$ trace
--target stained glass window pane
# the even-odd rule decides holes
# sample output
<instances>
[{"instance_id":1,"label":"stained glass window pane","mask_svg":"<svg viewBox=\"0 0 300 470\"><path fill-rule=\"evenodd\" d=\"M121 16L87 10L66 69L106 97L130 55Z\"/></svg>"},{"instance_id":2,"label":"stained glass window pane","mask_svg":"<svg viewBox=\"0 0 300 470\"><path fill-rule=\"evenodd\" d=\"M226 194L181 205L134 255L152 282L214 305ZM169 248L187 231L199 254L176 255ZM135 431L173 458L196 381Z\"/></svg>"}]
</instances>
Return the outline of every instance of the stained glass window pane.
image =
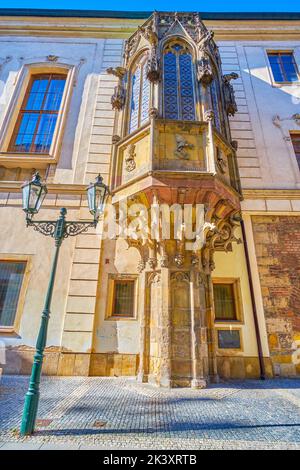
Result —
<instances>
[{"instance_id":1,"label":"stained glass window pane","mask_svg":"<svg viewBox=\"0 0 300 470\"><path fill-rule=\"evenodd\" d=\"M210 85L211 93L212 106L214 114L214 120L215 126L221 133L221 124L219 106L219 88L215 78Z\"/></svg>"},{"instance_id":2,"label":"stained glass window pane","mask_svg":"<svg viewBox=\"0 0 300 470\"><path fill-rule=\"evenodd\" d=\"M170 119L179 119L178 106L178 89L177 66L176 55L170 52L164 55L164 112L165 118Z\"/></svg>"},{"instance_id":3,"label":"stained glass window pane","mask_svg":"<svg viewBox=\"0 0 300 470\"><path fill-rule=\"evenodd\" d=\"M167 51L164 56L164 116L168 119L195 120L194 86L193 75L193 66L191 54L185 50L183 46L179 44L170 45L170 50Z\"/></svg>"},{"instance_id":4,"label":"stained glass window pane","mask_svg":"<svg viewBox=\"0 0 300 470\"><path fill-rule=\"evenodd\" d=\"M32 81L23 103L17 125L12 140L10 147L10 151L19 152L48 153L50 149L57 119L58 112L61 104L65 83L65 76L61 75L48 75L43 75L35 76Z\"/></svg>"},{"instance_id":5,"label":"stained glass window pane","mask_svg":"<svg viewBox=\"0 0 300 470\"><path fill-rule=\"evenodd\" d=\"M150 83L146 76L146 66L144 63L143 70L143 75L142 92L142 96L141 117L141 125L148 121L149 117L149 113L150 95Z\"/></svg>"},{"instance_id":6,"label":"stained glass window pane","mask_svg":"<svg viewBox=\"0 0 300 470\"><path fill-rule=\"evenodd\" d=\"M132 83L131 104L130 123L130 127L129 131L132 132L138 128L139 113L140 91L141 70L139 66L136 71L132 77Z\"/></svg>"},{"instance_id":7,"label":"stained glass window pane","mask_svg":"<svg viewBox=\"0 0 300 470\"><path fill-rule=\"evenodd\" d=\"M25 261L16 263L12 262L0 262L0 326L5 327L13 326L15 318L21 287L26 265Z\"/></svg>"},{"instance_id":8,"label":"stained glass window pane","mask_svg":"<svg viewBox=\"0 0 300 470\"><path fill-rule=\"evenodd\" d=\"M114 287L114 300L113 315L121 316L132 317L134 312L134 281L116 281Z\"/></svg>"},{"instance_id":9,"label":"stained glass window pane","mask_svg":"<svg viewBox=\"0 0 300 470\"><path fill-rule=\"evenodd\" d=\"M192 62L190 54L182 54L179 56L180 72L180 82L181 104L181 111L183 120L195 120L194 95L193 91L194 89L192 71Z\"/></svg>"}]
</instances>

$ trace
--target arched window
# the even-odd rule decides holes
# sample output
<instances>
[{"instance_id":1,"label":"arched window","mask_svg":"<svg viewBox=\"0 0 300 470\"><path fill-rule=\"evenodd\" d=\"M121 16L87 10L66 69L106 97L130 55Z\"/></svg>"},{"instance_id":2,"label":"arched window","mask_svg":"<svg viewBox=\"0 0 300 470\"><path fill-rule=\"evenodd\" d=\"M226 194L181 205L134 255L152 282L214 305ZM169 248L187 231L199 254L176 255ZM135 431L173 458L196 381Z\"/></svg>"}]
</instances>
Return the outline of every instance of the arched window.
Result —
<instances>
[{"instance_id":1,"label":"arched window","mask_svg":"<svg viewBox=\"0 0 300 470\"><path fill-rule=\"evenodd\" d=\"M163 81L164 79L163 94L164 117L168 119L189 120L195 120L195 103L194 90L193 65L191 53L187 47L179 43L172 43L165 48L163 60L164 66Z\"/></svg>"},{"instance_id":2,"label":"arched window","mask_svg":"<svg viewBox=\"0 0 300 470\"><path fill-rule=\"evenodd\" d=\"M222 110L221 99L221 94L219 82L217 78L215 77L212 82L210 86L212 109L214 113L214 123L216 128L221 132L223 131L222 113L221 108Z\"/></svg>"},{"instance_id":3,"label":"arched window","mask_svg":"<svg viewBox=\"0 0 300 470\"><path fill-rule=\"evenodd\" d=\"M130 108L129 131L131 133L144 124L148 121L149 117L150 89L150 83L146 76L147 57L143 55L133 72L131 78L131 93Z\"/></svg>"}]
</instances>

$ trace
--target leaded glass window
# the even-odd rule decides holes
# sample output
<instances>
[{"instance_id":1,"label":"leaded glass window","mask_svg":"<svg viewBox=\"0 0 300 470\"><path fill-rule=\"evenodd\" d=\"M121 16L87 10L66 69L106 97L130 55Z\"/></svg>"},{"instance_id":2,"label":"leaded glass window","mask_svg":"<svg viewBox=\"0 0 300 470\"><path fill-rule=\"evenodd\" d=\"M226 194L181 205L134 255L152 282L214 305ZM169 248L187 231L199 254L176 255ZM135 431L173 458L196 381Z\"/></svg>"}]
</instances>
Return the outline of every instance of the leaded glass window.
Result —
<instances>
[{"instance_id":1,"label":"leaded glass window","mask_svg":"<svg viewBox=\"0 0 300 470\"><path fill-rule=\"evenodd\" d=\"M194 90L193 67L192 56L188 49L184 46L178 43L168 45L164 52L164 72L163 76L164 82L163 91L164 113L164 117L168 119L191 120L195 120L195 103Z\"/></svg>"},{"instance_id":2,"label":"leaded glass window","mask_svg":"<svg viewBox=\"0 0 300 470\"><path fill-rule=\"evenodd\" d=\"M221 106L220 89L219 83L217 78L214 78L210 86L212 109L214 113L214 123L216 128L221 132L222 132L222 126L220 106Z\"/></svg>"},{"instance_id":3,"label":"leaded glass window","mask_svg":"<svg viewBox=\"0 0 300 470\"><path fill-rule=\"evenodd\" d=\"M143 57L137 66L135 70L132 75L131 94L130 109L130 113L129 132L131 133L144 124L148 121L149 117L150 89L150 83L146 76L146 68L147 62L145 57Z\"/></svg>"},{"instance_id":4,"label":"leaded glass window","mask_svg":"<svg viewBox=\"0 0 300 470\"><path fill-rule=\"evenodd\" d=\"M18 262L2 261L0 264L0 326L5 327L13 326L17 309L18 302L24 274L26 265L26 262Z\"/></svg>"},{"instance_id":5,"label":"leaded glass window","mask_svg":"<svg viewBox=\"0 0 300 470\"><path fill-rule=\"evenodd\" d=\"M65 75L55 74L33 75L26 93L12 138L9 149L13 152L20 152L45 154L49 153L60 107L66 79Z\"/></svg>"}]
</instances>

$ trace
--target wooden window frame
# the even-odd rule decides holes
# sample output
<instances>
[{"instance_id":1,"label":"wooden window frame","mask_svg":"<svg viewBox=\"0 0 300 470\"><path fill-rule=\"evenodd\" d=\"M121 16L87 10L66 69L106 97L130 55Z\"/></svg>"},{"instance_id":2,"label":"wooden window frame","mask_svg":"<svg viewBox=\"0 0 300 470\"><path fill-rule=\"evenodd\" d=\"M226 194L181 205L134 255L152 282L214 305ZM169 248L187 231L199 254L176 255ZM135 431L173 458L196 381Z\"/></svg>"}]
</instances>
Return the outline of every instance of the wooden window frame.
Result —
<instances>
[{"instance_id":1,"label":"wooden window frame","mask_svg":"<svg viewBox=\"0 0 300 470\"><path fill-rule=\"evenodd\" d=\"M56 77L64 77L65 81L64 86L64 90L65 88L67 76L66 74L49 73L44 73L40 74L33 74L31 75L19 113L11 138L8 148L9 153L16 153L33 154L42 156L50 154L47 152L36 152L32 150L37 133L38 125L40 121L41 116L45 114L49 114L58 116L60 111L60 107L57 111L49 110L44 110L43 108L47 95L48 90L52 79ZM13 149L15 148L17 138L19 134L22 117L28 113L33 114L37 114L39 117L30 147L32 147L30 151L19 152ZM40 109L36 110L26 110L26 108L31 92L33 84L35 80L43 77L47 77L48 83L42 103ZM52 143L55 131L56 123L51 141L50 148Z\"/></svg>"},{"instance_id":2,"label":"wooden window frame","mask_svg":"<svg viewBox=\"0 0 300 470\"><path fill-rule=\"evenodd\" d=\"M21 319L23 312L27 290L29 282L31 269L32 269L32 260L31 256L24 255L4 254L0 254L0 262L9 262L14 263L25 262L26 264L21 287L20 291L14 320L14 324L10 326L0 326L0 335L10 335L19 334Z\"/></svg>"},{"instance_id":3,"label":"wooden window frame","mask_svg":"<svg viewBox=\"0 0 300 470\"><path fill-rule=\"evenodd\" d=\"M244 324L244 316L243 311L241 291L240 280L239 278L212 278L213 285L220 284L229 284L233 286L234 306L235 304L236 320L228 319L219 319L215 318L214 321L217 324Z\"/></svg>"},{"instance_id":4,"label":"wooden window frame","mask_svg":"<svg viewBox=\"0 0 300 470\"><path fill-rule=\"evenodd\" d=\"M289 85L290 86L299 86L300 84L300 75L298 65L295 59L294 50L288 49L290 50L281 50L283 49L275 50L269 50L269 48L266 52L268 64L268 67L271 79L273 86L277 87ZM280 82L276 81L274 77L272 67L269 58L270 55L283 55L281 54L291 55L294 64L298 79L297 81L284 81ZM285 77L285 71L281 64L280 60L280 65L281 71L284 77Z\"/></svg>"},{"instance_id":5,"label":"wooden window frame","mask_svg":"<svg viewBox=\"0 0 300 470\"><path fill-rule=\"evenodd\" d=\"M297 135L299 139L299 148L300 146L300 132L298 131L289 131L290 135L291 143L295 159L298 166L299 172L300 170L300 150L299 152L299 156L297 159L297 153L294 146L293 140L293 136Z\"/></svg>"},{"instance_id":6,"label":"wooden window frame","mask_svg":"<svg viewBox=\"0 0 300 470\"><path fill-rule=\"evenodd\" d=\"M105 320L124 321L137 321L137 299L138 285L137 279L138 279L137 275L133 275L127 274L129 275L109 275L108 280L108 289L107 304L105 316ZM121 282L123 283L130 282L134 282L134 291L133 308L133 312L132 316L120 315L114 315L115 293L115 287L117 282Z\"/></svg>"},{"instance_id":7,"label":"wooden window frame","mask_svg":"<svg viewBox=\"0 0 300 470\"><path fill-rule=\"evenodd\" d=\"M8 105L0 130L0 165L3 163L7 167L13 167L45 169L49 164L58 163L63 136L75 78L76 67L72 65L60 64L38 63L24 65L20 71L16 80L15 88ZM65 75L66 80L56 124L49 152L46 154L27 152L11 152L10 145L20 114L21 108L33 76L42 74Z\"/></svg>"}]
</instances>

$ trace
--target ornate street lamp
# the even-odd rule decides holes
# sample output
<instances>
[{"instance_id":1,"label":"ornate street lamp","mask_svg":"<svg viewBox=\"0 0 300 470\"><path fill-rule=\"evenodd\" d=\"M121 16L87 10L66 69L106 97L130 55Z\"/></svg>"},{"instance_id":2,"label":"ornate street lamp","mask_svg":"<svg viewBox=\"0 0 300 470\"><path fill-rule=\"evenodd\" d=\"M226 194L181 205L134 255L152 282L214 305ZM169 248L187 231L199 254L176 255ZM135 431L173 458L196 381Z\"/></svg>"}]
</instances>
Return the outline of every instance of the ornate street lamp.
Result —
<instances>
[{"instance_id":1,"label":"ornate street lamp","mask_svg":"<svg viewBox=\"0 0 300 470\"><path fill-rule=\"evenodd\" d=\"M60 247L63 240L69 236L75 236L83 232L87 231L89 227L96 227L100 216L104 211L105 199L108 193L108 188L103 182L102 176L98 175L95 183L91 183L87 190L89 210L94 217L93 221L66 221L67 209L61 208L59 218L55 221L42 220L38 221L33 220L33 216L37 214L47 193L46 185L41 182L39 174L35 173L31 182L27 182L22 186L23 198L23 209L26 214L26 218L27 226L33 226L34 229L44 235L53 237L55 241L55 250L50 277L47 293L41 319L41 323L36 345L36 352L34 357L29 387L25 397L25 401L21 426L20 431L21 435L29 435L33 433L38 410L40 377L42 369L43 355L46 343L51 302Z\"/></svg>"}]
</instances>

